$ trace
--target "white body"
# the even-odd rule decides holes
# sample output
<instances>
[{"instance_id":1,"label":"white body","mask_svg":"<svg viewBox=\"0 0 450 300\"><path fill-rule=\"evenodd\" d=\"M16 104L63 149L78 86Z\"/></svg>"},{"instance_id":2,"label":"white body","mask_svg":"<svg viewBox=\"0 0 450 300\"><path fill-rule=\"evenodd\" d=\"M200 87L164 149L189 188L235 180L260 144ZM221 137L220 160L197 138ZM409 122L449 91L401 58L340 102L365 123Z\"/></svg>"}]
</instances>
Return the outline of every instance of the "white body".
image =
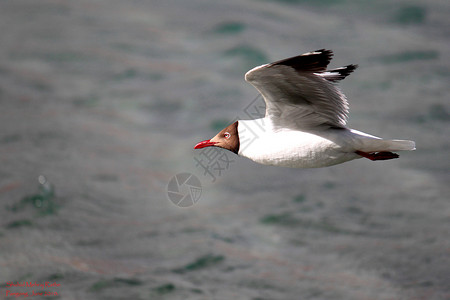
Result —
<instances>
[{"instance_id":1,"label":"white body","mask_svg":"<svg viewBox=\"0 0 450 300\"><path fill-rule=\"evenodd\" d=\"M246 157L258 163L269 165L299 168L312 168L329 166L341 163L362 157L354 152L357 151L372 152L383 151L388 151L411 150L415 148L414 142L399 140L385 140L351 129L334 129L330 128L324 129L305 130L305 131L286 129L275 130L269 118L253 120L240 120L238 128L240 143L239 155Z\"/></svg>"}]
</instances>

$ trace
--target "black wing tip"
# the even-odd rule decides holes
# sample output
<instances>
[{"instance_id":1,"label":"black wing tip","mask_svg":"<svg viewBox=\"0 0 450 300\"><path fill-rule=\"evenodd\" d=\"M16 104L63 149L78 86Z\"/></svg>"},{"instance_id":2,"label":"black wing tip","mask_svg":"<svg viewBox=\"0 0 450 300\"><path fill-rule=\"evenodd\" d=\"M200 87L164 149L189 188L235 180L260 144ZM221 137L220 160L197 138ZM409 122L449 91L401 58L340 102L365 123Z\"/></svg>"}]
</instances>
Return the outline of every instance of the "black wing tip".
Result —
<instances>
[{"instance_id":1,"label":"black wing tip","mask_svg":"<svg viewBox=\"0 0 450 300\"><path fill-rule=\"evenodd\" d=\"M283 65L291 67L298 71L309 72L321 72L325 71L332 58L333 54L332 50L320 49L313 51L309 52L296 56L281 60L270 64L271 65Z\"/></svg>"},{"instance_id":2,"label":"black wing tip","mask_svg":"<svg viewBox=\"0 0 450 300\"><path fill-rule=\"evenodd\" d=\"M350 73L357 69L359 67L358 64L351 64L344 67L348 70L349 74Z\"/></svg>"},{"instance_id":3,"label":"black wing tip","mask_svg":"<svg viewBox=\"0 0 450 300\"><path fill-rule=\"evenodd\" d=\"M325 69L332 59L334 55L333 51L328 49L320 49L318 50L317 50L303 54L303 55L307 55L316 56L319 60L323 60L325 63Z\"/></svg>"},{"instance_id":4,"label":"black wing tip","mask_svg":"<svg viewBox=\"0 0 450 300\"><path fill-rule=\"evenodd\" d=\"M331 58L334 54L332 50L328 49L318 49L320 50L316 50L308 53L305 53L305 55L311 53L313 54L318 53L329 56L330 58L331 60Z\"/></svg>"},{"instance_id":5,"label":"black wing tip","mask_svg":"<svg viewBox=\"0 0 450 300\"><path fill-rule=\"evenodd\" d=\"M335 71L340 74L340 75L345 77L352 73L354 71L358 68L358 65L356 64L349 64L351 65L344 66L344 67L333 70L328 71L330 72L334 72Z\"/></svg>"},{"instance_id":6,"label":"black wing tip","mask_svg":"<svg viewBox=\"0 0 450 300\"><path fill-rule=\"evenodd\" d=\"M358 68L358 65L354 64L351 64L346 66L330 70L326 70L323 74L322 76L329 81L334 82L336 82L344 79L345 78Z\"/></svg>"}]
</instances>

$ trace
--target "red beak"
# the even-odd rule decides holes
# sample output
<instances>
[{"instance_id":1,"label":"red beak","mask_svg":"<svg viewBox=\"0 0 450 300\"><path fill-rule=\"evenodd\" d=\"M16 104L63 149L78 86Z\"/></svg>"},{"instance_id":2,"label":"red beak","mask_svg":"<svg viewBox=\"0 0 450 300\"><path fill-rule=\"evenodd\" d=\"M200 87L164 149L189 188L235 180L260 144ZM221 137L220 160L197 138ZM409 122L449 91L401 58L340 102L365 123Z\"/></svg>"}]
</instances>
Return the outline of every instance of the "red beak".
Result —
<instances>
[{"instance_id":1,"label":"red beak","mask_svg":"<svg viewBox=\"0 0 450 300\"><path fill-rule=\"evenodd\" d=\"M207 140L203 141L195 145L194 149L199 149L207 147L213 146L218 143L216 142L211 142L210 140Z\"/></svg>"}]
</instances>

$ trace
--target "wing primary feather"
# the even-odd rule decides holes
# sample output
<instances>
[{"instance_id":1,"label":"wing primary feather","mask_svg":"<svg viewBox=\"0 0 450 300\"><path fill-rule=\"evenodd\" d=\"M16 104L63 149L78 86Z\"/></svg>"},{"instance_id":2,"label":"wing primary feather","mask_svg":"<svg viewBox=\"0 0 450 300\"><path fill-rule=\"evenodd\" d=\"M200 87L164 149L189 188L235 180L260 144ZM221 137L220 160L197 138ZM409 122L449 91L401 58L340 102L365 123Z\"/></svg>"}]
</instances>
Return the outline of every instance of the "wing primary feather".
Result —
<instances>
[{"instance_id":1,"label":"wing primary feather","mask_svg":"<svg viewBox=\"0 0 450 300\"><path fill-rule=\"evenodd\" d=\"M351 64L344 67L342 67L330 70L326 70L325 72L318 73L316 74L332 82L337 82L341 80L342 80L353 72L358 66L358 65Z\"/></svg>"},{"instance_id":2,"label":"wing primary feather","mask_svg":"<svg viewBox=\"0 0 450 300\"><path fill-rule=\"evenodd\" d=\"M310 52L297 56L289 58L274 62L267 66L282 65L288 66L293 68L297 71L306 72L321 72L325 71L332 58L333 54L331 50L320 49L315 51Z\"/></svg>"}]
</instances>

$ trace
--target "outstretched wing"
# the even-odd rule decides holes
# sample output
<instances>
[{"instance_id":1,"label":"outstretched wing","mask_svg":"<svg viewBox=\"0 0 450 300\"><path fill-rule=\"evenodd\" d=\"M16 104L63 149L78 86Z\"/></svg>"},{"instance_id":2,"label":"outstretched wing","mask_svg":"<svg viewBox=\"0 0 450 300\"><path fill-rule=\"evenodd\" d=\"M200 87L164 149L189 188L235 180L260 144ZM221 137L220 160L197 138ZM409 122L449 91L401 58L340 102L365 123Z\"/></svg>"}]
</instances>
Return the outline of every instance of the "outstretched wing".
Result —
<instances>
[{"instance_id":1,"label":"outstretched wing","mask_svg":"<svg viewBox=\"0 0 450 300\"><path fill-rule=\"evenodd\" d=\"M344 78L357 68L356 64L327 71L326 68L333 55L333 51L322 49L257 67L246 73L245 79L255 87L262 95L266 103L266 117L270 118L275 127L279 128L302 129L309 129L320 126L345 127L348 111L348 104L345 96L334 83Z\"/></svg>"}]
</instances>

